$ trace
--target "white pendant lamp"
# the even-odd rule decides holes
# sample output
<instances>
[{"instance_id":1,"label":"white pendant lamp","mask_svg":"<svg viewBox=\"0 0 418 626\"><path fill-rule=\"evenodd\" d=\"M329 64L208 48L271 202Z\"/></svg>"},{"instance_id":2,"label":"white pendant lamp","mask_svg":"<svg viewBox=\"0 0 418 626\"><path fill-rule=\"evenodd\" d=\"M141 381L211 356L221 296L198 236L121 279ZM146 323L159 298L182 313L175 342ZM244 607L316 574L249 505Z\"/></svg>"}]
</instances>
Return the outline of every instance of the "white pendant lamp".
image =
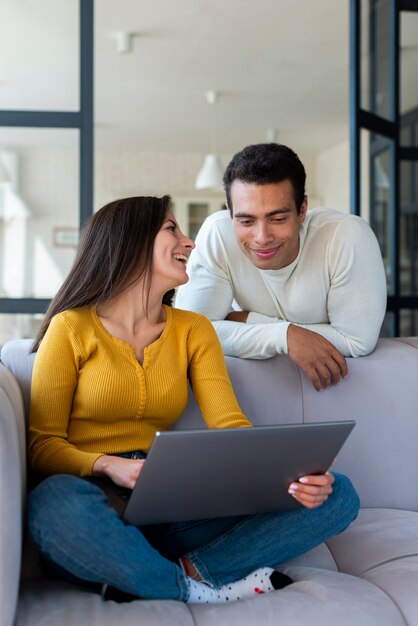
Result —
<instances>
[{"instance_id":1,"label":"white pendant lamp","mask_svg":"<svg viewBox=\"0 0 418 626\"><path fill-rule=\"evenodd\" d=\"M214 154L206 154L203 165L197 176L195 184L195 189L222 189L223 169L219 157Z\"/></svg>"},{"instance_id":2,"label":"white pendant lamp","mask_svg":"<svg viewBox=\"0 0 418 626\"><path fill-rule=\"evenodd\" d=\"M195 188L200 190L205 189L222 190L223 184L223 169L219 158L216 154L215 145L215 124L213 108L217 100L217 93L214 91L207 91L206 96L208 104L212 106L211 127L211 134L212 152L206 155L204 161L203 165L198 174L195 183Z\"/></svg>"}]
</instances>

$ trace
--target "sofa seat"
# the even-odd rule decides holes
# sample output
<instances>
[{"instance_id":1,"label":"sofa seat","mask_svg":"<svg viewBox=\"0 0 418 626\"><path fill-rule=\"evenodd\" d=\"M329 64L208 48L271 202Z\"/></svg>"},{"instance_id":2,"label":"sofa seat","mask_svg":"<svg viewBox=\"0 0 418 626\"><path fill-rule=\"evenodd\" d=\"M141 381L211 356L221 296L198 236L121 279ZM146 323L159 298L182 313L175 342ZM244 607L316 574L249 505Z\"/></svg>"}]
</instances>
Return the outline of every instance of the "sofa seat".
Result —
<instances>
[{"instance_id":1,"label":"sofa seat","mask_svg":"<svg viewBox=\"0 0 418 626\"><path fill-rule=\"evenodd\" d=\"M244 600L225 605L187 605L182 602L139 600L121 604L111 601L103 602L99 594L84 591L67 584L44 580L22 586L17 617L16 626L54 626L65 625L114 626L119 623L128 626L144 625L149 626L242 626L274 626L282 624L321 626L327 625L352 626L406 626L401 613L393 602L379 587L368 581L352 576L318 568L298 566L289 566L288 570L296 582L287 588L248 600Z\"/></svg>"},{"instance_id":2,"label":"sofa seat","mask_svg":"<svg viewBox=\"0 0 418 626\"><path fill-rule=\"evenodd\" d=\"M147 601L141 600L119 604L113 601L103 602L99 594L56 581L38 580L22 584L16 626L50 626L84 624L91 626L109 626L121 623L125 625L170 626L204 625L209 626L227 625L264 626L282 625L305 626L308 611L310 626L329 624L353 626L418 626L417 594L418 582L418 512L374 508L361 510L358 517L347 530L306 554L278 566L293 578L294 584L282 590L251 600L236 602L229 605L189 605L173 601ZM245 610L245 622L241 621Z\"/></svg>"}]
</instances>

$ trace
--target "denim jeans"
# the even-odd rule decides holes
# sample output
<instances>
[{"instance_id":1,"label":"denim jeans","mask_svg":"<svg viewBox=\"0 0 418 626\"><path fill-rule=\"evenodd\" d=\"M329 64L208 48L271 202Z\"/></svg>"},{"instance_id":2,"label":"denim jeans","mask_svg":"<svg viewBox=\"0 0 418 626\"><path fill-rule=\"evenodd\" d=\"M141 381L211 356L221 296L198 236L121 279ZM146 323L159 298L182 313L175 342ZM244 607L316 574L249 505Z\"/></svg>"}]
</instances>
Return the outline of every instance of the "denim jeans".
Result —
<instances>
[{"instance_id":1,"label":"denim jeans","mask_svg":"<svg viewBox=\"0 0 418 626\"><path fill-rule=\"evenodd\" d=\"M29 531L33 542L47 560L77 579L88 582L107 584L127 593L149 599L174 599L187 601L189 590L183 571L175 561L181 556L188 558L206 581L215 586L237 580L261 566L274 566L309 550L346 528L358 513L359 499L349 479L343 475L334 472L335 480L332 494L323 505L315 509L299 508L291 511L137 527L125 524L109 504L103 491L95 485L75 476L60 474L47 478L33 490L29 497Z\"/></svg>"}]
</instances>

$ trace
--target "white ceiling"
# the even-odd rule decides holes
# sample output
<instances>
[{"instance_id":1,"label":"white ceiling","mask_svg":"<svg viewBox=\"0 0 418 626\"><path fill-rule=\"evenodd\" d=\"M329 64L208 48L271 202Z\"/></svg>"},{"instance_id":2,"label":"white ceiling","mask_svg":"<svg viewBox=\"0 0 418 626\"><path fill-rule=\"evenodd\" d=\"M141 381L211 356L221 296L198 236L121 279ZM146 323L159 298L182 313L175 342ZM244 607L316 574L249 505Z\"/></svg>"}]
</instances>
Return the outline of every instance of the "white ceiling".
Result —
<instances>
[{"instance_id":1,"label":"white ceiling","mask_svg":"<svg viewBox=\"0 0 418 626\"><path fill-rule=\"evenodd\" d=\"M348 0L162 0L95 0L95 103L96 145L126 147L149 151L205 151L209 150L211 113L215 113L217 148L218 152L232 152L247 143L265 140L267 129L276 128L279 140L304 153L316 152L346 139L348 134ZM78 108L78 0L2 0L0 8L0 108L16 108L69 110ZM66 132L0 129L0 146L13 141L28 142L40 135L62 142ZM135 32L132 53L117 53L117 32ZM208 89L219 91L219 100L212 112L204 95Z\"/></svg>"},{"instance_id":2,"label":"white ceiling","mask_svg":"<svg viewBox=\"0 0 418 626\"><path fill-rule=\"evenodd\" d=\"M335 143L346 136L348 87L347 82L348 2L343 0L181 0L160 2L151 0L115 2L99 0L97 7L97 27L98 108L97 123L103 123L103 141L123 141L161 150L179 147L184 150L206 150L209 142L211 111L204 95L209 88L220 93L215 112L217 146L220 151L230 151L252 141L264 141L267 128L277 128L280 140L312 150ZM119 30L132 30L138 32L132 55L118 55L111 34ZM103 78L106 71L117 79L112 90ZM105 108L100 105L101 99L109 101ZM132 133L133 120L136 130Z\"/></svg>"}]
</instances>

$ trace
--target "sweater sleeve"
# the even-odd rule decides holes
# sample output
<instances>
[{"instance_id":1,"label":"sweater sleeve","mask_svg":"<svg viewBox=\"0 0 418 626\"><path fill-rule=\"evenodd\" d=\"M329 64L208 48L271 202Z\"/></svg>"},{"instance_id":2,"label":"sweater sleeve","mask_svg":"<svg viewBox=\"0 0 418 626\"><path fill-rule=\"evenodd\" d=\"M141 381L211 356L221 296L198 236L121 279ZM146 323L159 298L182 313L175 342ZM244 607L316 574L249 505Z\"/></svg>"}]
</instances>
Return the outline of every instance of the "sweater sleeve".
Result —
<instances>
[{"instance_id":1,"label":"sweater sleeve","mask_svg":"<svg viewBox=\"0 0 418 626\"><path fill-rule=\"evenodd\" d=\"M371 228L360 218L352 216L350 221L343 222L336 230L328 248L326 261L328 268L330 284L327 301L327 307L329 320L329 324L297 324L325 337L345 356L357 357L367 355L373 351L377 342L382 322L385 314L387 297L385 271L378 242Z\"/></svg>"},{"instance_id":2,"label":"sweater sleeve","mask_svg":"<svg viewBox=\"0 0 418 626\"><path fill-rule=\"evenodd\" d=\"M225 354L242 358L262 359L288 352L287 331L291 322L321 335L331 342L344 356L362 356L372 352L377 342L386 307L386 279L379 245L371 228L360 218L351 215L349 220L344 220L335 231L331 241L322 249L318 262L323 264L324 274L329 282L326 303L328 318L327 322L305 324L288 319L281 319L264 315L259 312L250 311L246 324L224 320L231 309L234 295L227 263L227 254L215 227L205 223L196 241L197 247L192 252L188 269L190 281L179 290L176 306L206 315L213 323Z\"/></svg>"},{"instance_id":3,"label":"sweater sleeve","mask_svg":"<svg viewBox=\"0 0 418 626\"><path fill-rule=\"evenodd\" d=\"M224 354L230 356L259 360L269 358L281 353L287 353L287 329L290 323L286 321L275 318L269 318L268 322L264 321L255 323L251 320L243 323L226 320L214 321L213 325L219 338Z\"/></svg>"},{"instance_id":4,"label":"sweater sleeve","mask_svg":"<svg viewBox=\"0 0 418 626\"><path fill-rule=\"evenodd\" d=\"M212 326L206 318L200 317L190 332L188 341L189 361L189 377L193 393L202 415L209 428L250 427L251 423L243 414L236 399L228 374L220 343Z\"/></svg>"},{"instance_id":5,"label":"sweater sleeve","mask_svg":"<svg viewBox=\"0 0 418 626\"><path fill-rule=\"evenodd\" d=\"M51 475L57 473L67 473L80 476L91 475L94 463L101 454L83 452L68 442L68 428L74 393L77 386L78 373L83 361L83 356L77 339L61 314L53 318L37 352L34 365L31 390L29 429L29 457L33 470L43 475Z\"/></svg>"}]
</instances>

